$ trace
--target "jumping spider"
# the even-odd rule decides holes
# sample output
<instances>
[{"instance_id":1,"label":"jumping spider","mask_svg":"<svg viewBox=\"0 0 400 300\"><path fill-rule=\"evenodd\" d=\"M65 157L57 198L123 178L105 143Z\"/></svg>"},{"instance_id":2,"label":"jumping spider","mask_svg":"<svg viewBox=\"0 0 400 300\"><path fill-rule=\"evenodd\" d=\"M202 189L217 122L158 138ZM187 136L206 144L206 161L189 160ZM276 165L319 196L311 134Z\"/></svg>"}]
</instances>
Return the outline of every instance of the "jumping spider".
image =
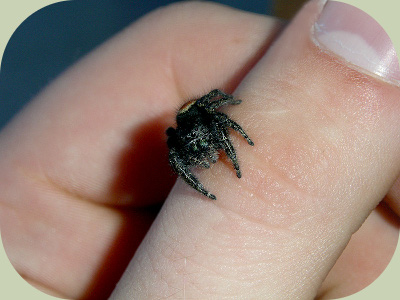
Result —
<instances>
[{"instance_id":1,"label":"jumping spider","mask_svg":"<svg viewBox=\"0 0 400 300\"><path fill-rule=\"evenodd\" d=\"M227 94L217 89L216 89L198 99L191 100L183 105L179 110L176 117L177 129L169 127L166 132L168 138L167 143L169 150L169 162L174 171L188 184L199 192L211 199L216 200L216 196L207 191L190 170L191 167L200 166L206 168L210 168L210 160L213 164L219 159L218 150L224 150L232 162L238 178L240 178L241 174L235 150L229 138L228 128L232 128L241 134L251 146L255 145L239 124L230 119L227 115L215 110L222 106L230 104L237 105L242 101L234 99L232 95Z\"/></svg>"}]
</instances>

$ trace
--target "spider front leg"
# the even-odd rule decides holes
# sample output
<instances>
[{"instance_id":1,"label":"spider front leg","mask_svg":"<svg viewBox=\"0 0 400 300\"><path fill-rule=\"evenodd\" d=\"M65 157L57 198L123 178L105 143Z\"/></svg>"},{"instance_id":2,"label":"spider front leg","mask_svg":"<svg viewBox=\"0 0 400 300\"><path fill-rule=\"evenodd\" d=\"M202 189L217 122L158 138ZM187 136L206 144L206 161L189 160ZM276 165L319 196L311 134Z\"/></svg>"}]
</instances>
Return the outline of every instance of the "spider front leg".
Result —
<instances>
[{"instance_id":1,"label":"spider front leg","mask_svg":"<svg viewBox=\"0 0 400 300\"><path fill-rule=\"evenodd\" d=\"M232 98L234 97L227 98L223 97L210 103L207 107L207 110L210 111L214 112L215 110L216 109L224 105L230 104L235 105L241 104L242 100L236 99Z\"/></svg>"},{"instance_id":2,"label":"spider front leg","mask_svg":"<svg viewBox=\"0 0 400 300\"><path fill-rule=\"evenodd\" d=\"M212 112L213 112L218 108L224 105L230 104L234 105L238 105L243 101L241 100L234 99L232 95L224 93L221 90L215 89L208 94L204 96L200 99L202 103L203 102L207 102L208 103L206 106L207 111ZM217 97L221 97L214 101L209 101Z\"/></svg>"},{"instance_id":3,"label":"spider front leg","mask_svg":"<svg viewBox=\"0 0 400 300\"><path fill-rule=\"evenodd\" d=\"M242 100L235 100L232 95L228 94L225 93L218 89L216 89L203 96L198 100L198 104L201 106L205 107L208 111L213 111L217 108L223 105L228 104L240 104ZM215 98L217 98L217 100L213 101L211 101Z\"/></svg>"},{"instance_id":4,"label":"spider front leg","mask_svg":"<svg viewBox=\"0 0 400 300\"><path fill-rule=\"evenodd\" d=\"M205 95L200 98L201 101L208 101L216 97L220 97L219 96L226 98L233 98L233 96L229 94L225 93L222 91L218 89L215 89L209 92L209 93Z\"/></svg>"},{"instance_id":5,"label":"spider front leg","mask_svg":"<svg viewBox=\"0 0 400 300\"><path fill-rule=\"evenodd\" d=\"M199 192L213 200L216 200L216 196L207 191L204 187L199 181L191 172L188 165L186 165L177 152L172 148L170 151L169 156L169 161L171 166L176 173L188 184L193 188Z\"/></svg>"},{"instance_id":6,"label":"spider front leg","mask_svg":"<svg viewBox=\"0 0 400 300\"><path fill-rule=\"evenodd\" d=\"M225 114L220 112L217 112L218 118L219 120L225 124L226 124L226 126L231 128L238 132L245 138L249 145L254 146L254 143L249 137L240 125L231 119Z\"/></svg>"},{"instance_id":7,"label":"spider front leg","mask_svg":"<svg viewBox=\"0 0 400 300\"><path fill-rule=\"evenodd\" d=\"M241 178L241 173L238 161L237 162L237 157L236 152L228 136L228 134L225 128L223 128L220 133L222 148L230 159L231 160L235 170L236 170L236 174L238 178Z\"/></svg>"}]
</instances>

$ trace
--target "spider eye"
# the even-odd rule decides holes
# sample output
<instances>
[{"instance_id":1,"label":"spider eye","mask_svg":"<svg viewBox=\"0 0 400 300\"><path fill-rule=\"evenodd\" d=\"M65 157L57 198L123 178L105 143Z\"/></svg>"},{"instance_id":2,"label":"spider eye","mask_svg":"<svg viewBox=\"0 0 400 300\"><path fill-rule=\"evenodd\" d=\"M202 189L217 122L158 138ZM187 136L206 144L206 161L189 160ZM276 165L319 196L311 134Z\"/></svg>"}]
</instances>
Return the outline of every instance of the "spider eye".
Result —
<instances>
[{"instance_id":1,"label":"spider eye","mask_svg":"<svg viewBox=\"0 0 400 300\"><path fill-rule=\"evenodd\" d=\"M178 114L184 113L188 111L193 105L196 101L197 100L192 100L187 102L179 109Z\"/></svg>"}]
</instances>

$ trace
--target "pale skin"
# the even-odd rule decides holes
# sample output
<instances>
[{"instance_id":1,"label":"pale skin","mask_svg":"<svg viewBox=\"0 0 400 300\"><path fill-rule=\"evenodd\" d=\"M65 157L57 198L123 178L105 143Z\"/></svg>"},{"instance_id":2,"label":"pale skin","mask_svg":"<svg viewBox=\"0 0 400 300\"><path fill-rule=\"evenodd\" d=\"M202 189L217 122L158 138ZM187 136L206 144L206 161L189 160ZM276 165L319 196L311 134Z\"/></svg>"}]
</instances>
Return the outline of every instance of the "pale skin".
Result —
<instances>
[{"instance_id":1,"label":"pale skin","mask_svg":"<svg viewBox=\"0 0 400 300\"><path fill-rule=\"evenodd\" d=\"M227 298L296 299L341 297L359 290L373 281L389 263L397 244L400 208L400 186L394 183L400 170L400 117L400 87L358 71L332 55L321 51L310 40L309 31L320 9L316 2L310 2L278 38L282 23L270 17L254 15L207 3L187 3L165 8L150 14L89 55L51 84L0 133L0 223L4 246L14 267L31 284L51 294L74 299L105 299L113 292L111 299L220 299ZM242 105L226 109L231 117L242 125L255 143L253 148L233 132L232 139L237 150L243 178L238 179L228 160L223 158L209 169L195 171L201 182L216 194L218 201L211 201L179 180L173 188L174 179L168 166L164 130L173 124L175 111L189 98L203 95L213 88L220 88L243 100ZM149 231L156 214L154 207L165 202ZM271 42L276 39L276 45L270 49Z\"/></svg>"}]
</instances>

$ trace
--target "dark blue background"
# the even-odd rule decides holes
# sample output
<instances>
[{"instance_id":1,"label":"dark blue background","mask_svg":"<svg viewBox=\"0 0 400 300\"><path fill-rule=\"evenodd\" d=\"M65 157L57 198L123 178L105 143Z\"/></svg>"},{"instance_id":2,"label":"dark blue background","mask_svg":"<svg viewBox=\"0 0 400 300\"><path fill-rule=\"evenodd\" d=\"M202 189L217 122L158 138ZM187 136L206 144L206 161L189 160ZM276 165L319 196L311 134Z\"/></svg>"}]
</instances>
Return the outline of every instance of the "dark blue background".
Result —
<instances>
[{"instance_id":1,"label":"dark blue background","mask_svg":"<svg viewBox=\"0 0 400 300\"><path fill-rule=\"evenodd\" d=\"M39 91L64 70L78 59L141 16L158 7L180 1L154 0L131 1L125 0L79 0L61 2L50 5L34 13L21 24L16 30L9 41L5 50L1 64L0 81L0 130L21 107L36 95ZM272 0L220 0L214 1L244 10L265 14L272 14Z\"/></svg>"}]
</instances>

